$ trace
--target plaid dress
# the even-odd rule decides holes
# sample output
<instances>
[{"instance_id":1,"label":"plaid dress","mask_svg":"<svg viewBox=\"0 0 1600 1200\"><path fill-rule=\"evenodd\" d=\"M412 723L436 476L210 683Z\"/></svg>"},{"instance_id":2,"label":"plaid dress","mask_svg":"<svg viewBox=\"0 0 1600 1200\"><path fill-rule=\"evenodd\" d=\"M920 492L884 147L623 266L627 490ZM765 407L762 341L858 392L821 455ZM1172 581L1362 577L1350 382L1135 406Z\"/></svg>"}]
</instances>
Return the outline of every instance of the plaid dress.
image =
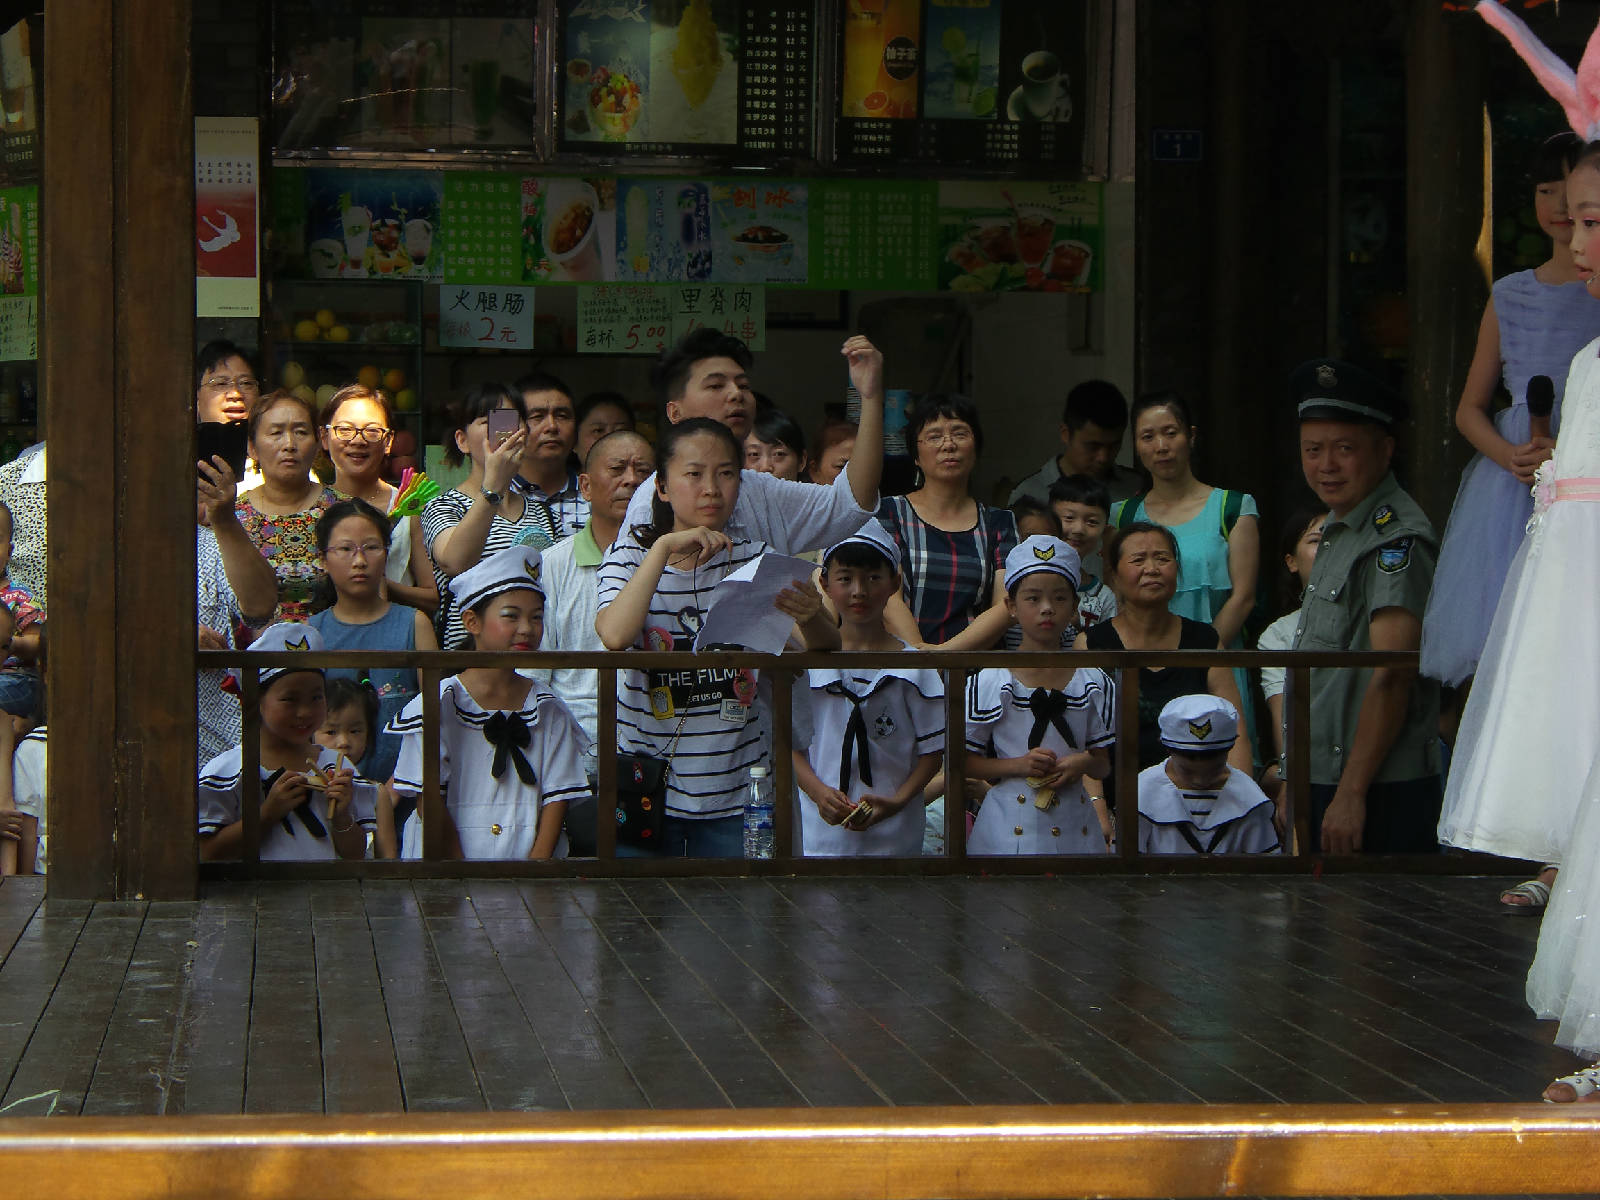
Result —
<instances>
[{"instance_id":1,"label":"plaid dress","mask_svg":"<svg viewBox=\"0 0 1600 1200\"><path fill-rule=\"evenodd\" d=\"M944 531L921 520L905 496L893 496L882 499L876 517L900 547L900 564L906 601L927 644L941 643L963 630L975 617L988 608L997 572L1003 571L1006 555L1019 542L1014 517L1008 510L977 504L977 522L969 529L957 532Z\"/></svg>"}]
</instances>

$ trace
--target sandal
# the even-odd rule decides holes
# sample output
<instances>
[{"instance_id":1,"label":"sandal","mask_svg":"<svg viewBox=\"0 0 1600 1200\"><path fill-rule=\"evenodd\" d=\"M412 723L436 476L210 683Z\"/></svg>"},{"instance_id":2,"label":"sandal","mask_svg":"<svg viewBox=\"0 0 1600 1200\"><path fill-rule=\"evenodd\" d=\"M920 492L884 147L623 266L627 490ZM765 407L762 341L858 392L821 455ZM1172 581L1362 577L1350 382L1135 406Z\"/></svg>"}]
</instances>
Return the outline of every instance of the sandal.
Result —
<instances>
[{"instance_id":1,"label":"sandal","mask_svg":"<svg viewBox=\"0 0 1600 1200\"><path fill-rule=\"evenodd\" d=\"M1581 1101L1600 1090L1600 1063L1595 1063L1572 1074L1557 1078L1550 1086L1565 1084L1571 1087L1575 1094L1573 1102ZM1570 1103L1563 1101L1555 1101L1545 1097L1545 1103Z\"/></svg>"},{"instance_id":2,"label":"sandal","mask_svg":"<svg viewBox=\"0 0 1600 1200\"><path fill-rule=\"evenodd\" d=\"M1500 903L1504 911L1526 915L1538 915L1548 906L1551 886L1538 879L1532 879L1501 892ZM1507 897L1523 897L1526 903L1508 902Z\"/></svg>"}]
</instances>

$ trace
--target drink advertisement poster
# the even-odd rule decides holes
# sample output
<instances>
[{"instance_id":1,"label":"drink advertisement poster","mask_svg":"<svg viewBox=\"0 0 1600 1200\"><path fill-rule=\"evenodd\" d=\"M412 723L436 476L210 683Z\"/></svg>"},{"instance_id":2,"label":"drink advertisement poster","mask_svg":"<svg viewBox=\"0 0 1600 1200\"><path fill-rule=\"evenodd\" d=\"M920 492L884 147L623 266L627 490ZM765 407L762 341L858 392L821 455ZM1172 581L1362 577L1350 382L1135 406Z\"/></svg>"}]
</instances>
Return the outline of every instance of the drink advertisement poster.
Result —
<instances>
[{"instance_id":1,"label":"drink advertisement poster","mask_svg":"<svg viewBox=\"0 0 1600 1200\"><path fill-rule=\"evenodd\" d=\"M618 244L618 279L641 282L729 282L805 284L809 273L809 217L807 184L793 180L669 180L653 179L622 179Z\"/></svg>"},{"instance_id":2,"label":"drink advertisement poster","mask_svg":"<svg viewBox=\"0 0 1600 1200\"><path fill-rule=\"evenodd\" d=\"M437 281L443 277L444 252L439 238L444 176L439 172L317 168L274 172L274 210L284 275L323 279L412 279Z\"/></svg>"},{"instance_id":3,"label":"drink advertisement poster","mask_svg":"<svg viewBox=\"0 0 1600 1200\"><path fill-rule=\"evenodd\" d=\"M740 64L738 60L739 2L732 0L568 0L564 5L560 121L561 141L578 145L606 143L640 146L731 145L737 141Z\"/></svg>"},{"instance_id":4,"label":"drink advertisement poster","mask_svg":"<svg viewBox=\"0 0 1600 1200\"><path fill-rule=\"evenodd\" d=\"M259 128L256 118L201 118L195 119L196 276L196 316L256 317L260 313L258 203L257 199ZM9 223L0 234L0 247L10 235ZM0 279L4 276L7 264L0 260Z\"/></svg>"},{"instance_id":5,"label":"drink advertisement poster","mask_svg":"<svg viewBox=\"0 0 1600 1200\"><path fill-rule=\"evenodd\" d=\"M940 260L938 277L940 290L972 292L1086 292L1098 289L1100 274L1102 186L1097 184L1049 183L947 182L939 184Z\"/></svg>"}]
</instances>

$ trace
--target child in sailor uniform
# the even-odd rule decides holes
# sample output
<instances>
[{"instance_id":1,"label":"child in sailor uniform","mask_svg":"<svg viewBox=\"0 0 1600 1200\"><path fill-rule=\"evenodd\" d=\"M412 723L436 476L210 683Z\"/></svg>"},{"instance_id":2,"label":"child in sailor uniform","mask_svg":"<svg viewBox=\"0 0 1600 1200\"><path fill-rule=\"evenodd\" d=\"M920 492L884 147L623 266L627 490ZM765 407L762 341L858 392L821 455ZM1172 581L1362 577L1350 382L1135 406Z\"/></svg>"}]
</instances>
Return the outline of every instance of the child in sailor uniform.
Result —
<instances>
[{"instance_id":1,"label":"child in sailor uniform","mask_svg":"<svg viewBox=\"0 0 1600 1200\"><path fill-rule=\"evenodd\" d=\"M358 778L340 754L313 741L327 714L323 670L309 664L305 667L275 667L260 669L259 732L260 793L259 856L262 861L356 859L366 856L367 838L374 825L375 784ZM198 825L201 858L211 860L239 857L243 842L242 745L214 757L201 769L198 790ZM252 651L318 651L324 649L320 634L303 624L281 623L270 627L248 647ZM239 671L230 670L230 687L238 687Z\"/></svg>"},{"instance_id":2,"label":"child in sailor uniform","mask_svg":"<svg viewBox=\"0 0 1600 1200\"><path fill-rule=\"evenodd\" d=\"M939 769L945 734L942 680L936 671L918 668L909 653L906 663L877 669L836 668L808 670L799 728L810 726L809 736L798 738L793 757L796 781L803 794L799 803L805 856L921 856L924 828L923 790ZM911 648L886 630L882 616L888 600L899 591L898 548L880 524L872 519L857 533L828 549L822 560L822 586L840 619L841 648L846 651L907 651Z\"/></svg>"},{"instance_id":3,"label":"child in sailor uniform","mask_svg":"<svg viewBox=\"0 0 1600 1200\"><path fill-rule=\"evenodd\" d=\"M968 774L994 783L983 800L967 846L972 855L1106 853L1109 846L1098 813L1082 785L1083 777L1104 778L1111 770L1109 747L1115 742L1114 687L1100 669L1053 665L1066 657L1059 649L1061 630L1076 622L1079 561L1076 551L1062 539L1037 534L1022 541L1006 558L1007 607L1022 630L1022 649L1050 655L1036 669L985 668L969 681L966 699Z\"/></svg>"},{"instance_id":4,"label":"child in sailor uniform","mask_svg":"<svg viewBox=\"0 0 1600 1200\"><path fill-rule=\"evenodd\" d=\"M583 759L587 739L563 702L540 684L508 668L473 668L441 681L439 716L439 783L445 794L447 856L471 859L565 858L567 848L563 822L567 805L591 794ZM476 649L494 652L537 649L542 636L543 602L538 551L520 544L498 552L450 581L454 601ZM386 729L403 738L392 787L410 811L395 816L402 825L401 858L421 858L421 820L414 804L423 787L423 722L421 696L414 698Z\"/></svg>"},{"instance_id":5,"label":"child in sailor uniform","mask_svg":"<svg viewBox=\"0 0 1600 1200\"><path fill-rule=\"evenodd\" d=\"M1273 822L1274 804L1247 774L1229 765L1226 758L1237 737L1238 713L1229 701L1203 694L1178 697L1167 704L1159 715L1160 740L1172 753L1167 759L1142 771L1139 776L1139 850L1144 853L1173 854L1271 853L1279 850L1279 838Z\"/></svg>"}]
</instances>

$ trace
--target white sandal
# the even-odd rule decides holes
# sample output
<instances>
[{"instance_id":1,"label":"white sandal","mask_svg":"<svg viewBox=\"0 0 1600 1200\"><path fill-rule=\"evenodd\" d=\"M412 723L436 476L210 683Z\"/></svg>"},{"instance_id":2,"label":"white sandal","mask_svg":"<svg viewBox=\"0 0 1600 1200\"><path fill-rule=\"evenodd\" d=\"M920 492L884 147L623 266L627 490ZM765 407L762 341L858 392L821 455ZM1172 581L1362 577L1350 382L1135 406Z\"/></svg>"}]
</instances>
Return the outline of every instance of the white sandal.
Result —
<instances>
[{"instance_id":1,"label":"white sandal","mask_svg":"<svg viewBox=\"0 0 1600 1200\"><path fill-rule=\"evenodd\" d=\"M1572 1074L1556 1078L1550 1086L1565 1084L1571 1087L1575 1093L1573 1102L1582 1101L1586 1097L1600 1091L1600 1063L1595 1063ZM1545 1103L1569 1103L1564 1101L1555 1101L1545 1097Z\"/></svg>"},{"instance_id":2,"label":"white sandal","mask_svg":"<svg viewBox=\"0 0 1600 1200\"><path fill-rule=\"evenodd\" d=\"M1503 910L1524 915L1536 915L1542 913L1548 904L1551 890L1550 885L1536 878L1507 889L1501 893L1499 902ZM1527 903L1508 902L1507 897L1523 897Z\"/></svg>"}]
</instances>

